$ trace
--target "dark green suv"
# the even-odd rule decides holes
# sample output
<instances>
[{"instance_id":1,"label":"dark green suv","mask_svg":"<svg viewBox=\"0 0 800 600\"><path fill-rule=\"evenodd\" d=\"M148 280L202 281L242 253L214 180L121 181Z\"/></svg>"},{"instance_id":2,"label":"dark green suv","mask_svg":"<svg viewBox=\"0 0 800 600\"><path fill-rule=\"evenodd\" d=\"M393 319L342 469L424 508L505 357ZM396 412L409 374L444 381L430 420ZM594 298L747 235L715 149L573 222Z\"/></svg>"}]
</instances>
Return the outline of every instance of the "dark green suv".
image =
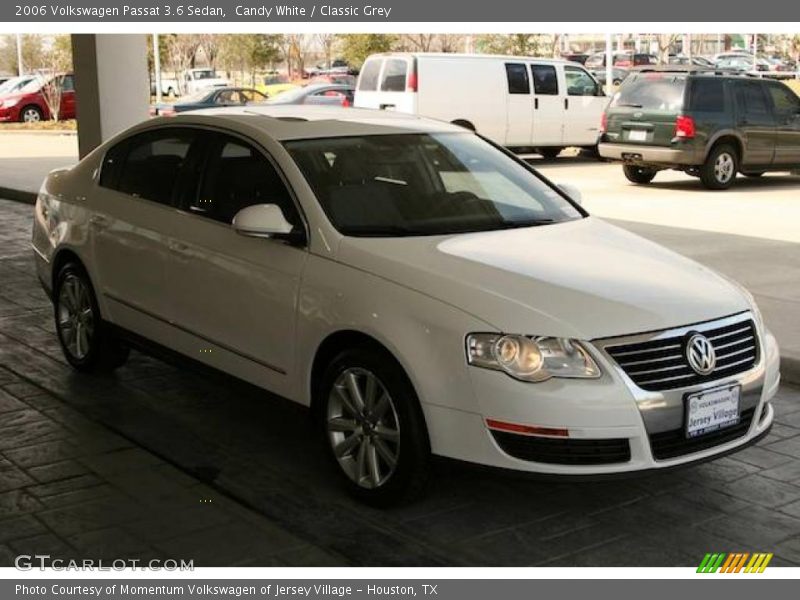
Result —
<instances>
[{"instance_id":1,"label":"dark green suv","mask_svg":"<svg viewBox=\"0 0 800 600\"><path fill-rule=\"evenodd\" d=\"M777 81L706 71L674 72L670 70L632 73L612 99L603 117L599 150L601 157L622 161L625 175L632 182L642 184L650 183L660 169L677 169L698 177L708 189L727 189L733 182L737 173L757 177L768 171L800 169L800 99L789 87Z\"/></svg>"}]
</instances>

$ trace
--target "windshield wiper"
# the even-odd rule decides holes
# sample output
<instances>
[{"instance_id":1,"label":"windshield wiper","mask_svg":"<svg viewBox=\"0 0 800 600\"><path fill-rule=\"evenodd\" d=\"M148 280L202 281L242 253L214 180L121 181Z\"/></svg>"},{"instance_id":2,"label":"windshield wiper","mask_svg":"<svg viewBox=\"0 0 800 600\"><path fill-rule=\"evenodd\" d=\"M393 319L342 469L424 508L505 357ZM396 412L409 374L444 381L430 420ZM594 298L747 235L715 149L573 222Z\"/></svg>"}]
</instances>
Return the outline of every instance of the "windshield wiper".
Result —
<instances>
[{"instance_id":1,"label":"windshield wiper","mask_svg":"<svg viewBox=\"0 0 800 600\"><path fill-rule=\"evenodd\" d=\"M377 226L345 226L341 228L341 232L345 235L361 237L398 237L413 236L432 235L432 232L404 227L395 225L381 225Z\"/></svg>"},{"instance_id":2,"label":"windshield wiper","mask_svg":"<svg viewBox=\"0 0 800 600\"><path fill-rule=\"evenodd\" d=\"M619 103L615 106L621 107L642 108L643 106L642 104L634 103L626 103L622 102L624 103Z\"/></svg>"}]
</instances>

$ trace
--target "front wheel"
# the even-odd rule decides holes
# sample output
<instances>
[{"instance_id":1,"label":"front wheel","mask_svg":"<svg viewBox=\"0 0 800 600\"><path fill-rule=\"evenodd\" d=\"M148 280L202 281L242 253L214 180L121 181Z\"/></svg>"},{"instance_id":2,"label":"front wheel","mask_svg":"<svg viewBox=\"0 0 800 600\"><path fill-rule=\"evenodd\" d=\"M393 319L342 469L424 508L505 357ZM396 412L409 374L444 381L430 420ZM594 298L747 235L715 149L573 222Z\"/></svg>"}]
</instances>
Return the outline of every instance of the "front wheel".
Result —
<instances>
[{"instance_id":1,"label":"front wheel","mask_svg":"<svg viewBox=\"0 0 800 600\"><path fill-rule=\"evenodd\" d=\"M430 457L430 448L426 428L417 397L406 375L394 359L383 352L367 348L356 348L342 351L326 369L320 386L323 430L330 456L351 494L370 504L381 506L396 504L416 497L423 491L427 482Z\"/></svg>"},{"instance_id":2,"label":"front wheel","mask_svg":"<svg viewBox=\"0 0 800 600\"><path fill-rule=\"evenodd\" d=\"M625 176L630 182L638 184L648 184L653 180L657 172L656 169L633 165L627 165L623 165L623 171Z\"/></svg>"},{"instance_id":3,"label":"front wheel","mask_svg":"<svg viewBox=\"0 0 800 600\"><path fill-rule=\"evenodd\" d=\"M738 157L734 148L726 144L722 144L714 148L710 153L700 170L700 177L703 184L706 188L714 190L721 190L729 188L735 179L736 174L738 170Z\"/></svg>"},{"instance_id":4,"label":"front wheel","mask_svg":"<svg viewBox=\"0 0 800 600\"><path fill-rule=\"evenodd\" d=\"M129 348L117 340L102 319L93 289L85 270L78 264L68 263L59 271L54 288L54 314L57 333L65 358L77 370L86 372L109 371L121 366L128 358Z\"/></svg>"},{"instance_id":5,"label":"front wheel","mask_svg":"<svg viewBox=\"0 0 800 600\"><path fill-rule=\"evenodd\" d=\"M34 105L30 105L23 108L20 112L20 121L26 123L34 123L39 122L43 120L43 113L41 109Z\"/></svg>"}]
</instances>

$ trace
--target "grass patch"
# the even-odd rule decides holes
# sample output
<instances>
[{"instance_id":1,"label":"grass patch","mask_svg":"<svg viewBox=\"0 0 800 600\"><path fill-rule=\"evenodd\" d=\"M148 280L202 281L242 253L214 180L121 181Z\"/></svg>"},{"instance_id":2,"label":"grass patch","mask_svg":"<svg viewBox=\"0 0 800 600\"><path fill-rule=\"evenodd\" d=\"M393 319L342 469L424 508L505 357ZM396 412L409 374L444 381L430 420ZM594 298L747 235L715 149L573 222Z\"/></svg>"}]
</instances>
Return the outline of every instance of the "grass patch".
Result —
<instances>
[{"instance_id":1,"label":"grass patch","mask_svg":"<svg viewBox=\"0 0 800 600\"><path fill-rule=\"evenodd\" d=\"M15 131L73 131L77 130L77 123L75 119L68 119L70 120L54 121L50 120L33 123L23 123L21 122L0 124L0 132L12 130Z\"/></svg>"}]
</instances>

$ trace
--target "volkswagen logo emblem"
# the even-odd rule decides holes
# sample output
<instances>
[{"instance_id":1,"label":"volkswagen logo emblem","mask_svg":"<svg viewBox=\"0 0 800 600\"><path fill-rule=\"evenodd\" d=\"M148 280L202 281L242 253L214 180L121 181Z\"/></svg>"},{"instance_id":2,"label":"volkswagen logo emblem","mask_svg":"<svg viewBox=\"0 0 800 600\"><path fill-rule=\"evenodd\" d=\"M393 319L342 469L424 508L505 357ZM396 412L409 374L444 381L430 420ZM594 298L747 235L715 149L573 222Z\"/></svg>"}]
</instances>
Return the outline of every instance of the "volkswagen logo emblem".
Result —
<instances>
[{"instance_id":1,"label":"volkswagen logo emblem","mask_svg":"<svg viewBox=\"0 0 800 600\"><path fill-rule=\"evenodd\" d=\"M687 360L691 368L699 375L707 375L713 371L716 365L716 354L713 346L709 340L701 334L695 333L687 340L685 353Z\"/></svg>"}]
</instances>

